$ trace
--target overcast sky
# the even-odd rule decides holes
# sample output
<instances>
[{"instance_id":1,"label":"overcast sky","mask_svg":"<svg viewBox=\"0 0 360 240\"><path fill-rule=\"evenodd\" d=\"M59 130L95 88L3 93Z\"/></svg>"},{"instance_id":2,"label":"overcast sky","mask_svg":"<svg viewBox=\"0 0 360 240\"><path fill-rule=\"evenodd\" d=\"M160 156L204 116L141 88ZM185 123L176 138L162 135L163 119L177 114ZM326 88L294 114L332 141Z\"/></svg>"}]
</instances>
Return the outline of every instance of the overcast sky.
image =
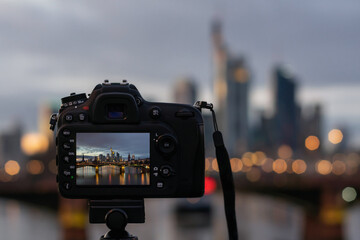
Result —
<instances>
[{"instance_id":1,"label":"overcast sky","mask_svg":"<svg viewBox=\"0 0 360 240\"><path fill-rule=\"evenodd\" d=\"M127 158L128 154L132 155L134 154L136 158L140 157L141 158L150 158L150 138L149 133L77 133L77 156L81 156L83 153L87 156L98 156L101 154L105 155L110 154L110 147L116 153L118 152L123 158Z\"/></svg>"},{"instance_id":2,"label":"overcast sky","mask_svg":"<svg viewBox=\"0 0 360 240\"><path fill-rule=\"evenodd\" d=\"M171 101L174 81L182 76L191 76L199 82L200 97L212 101L210 24L214 17L222 19L225 39L230 52L245 56L252 72L251 97L251 114L255 117L258 110L271 108L270 76L273 66L278 63L284 63L290 66L297 78L299 88L298 99L304 107L317 101L324 106L325 121L324 132L336 127L347 126L350 130L351 145L360 146L360 112L358 106L360 102L360 0L306 0L300 1L278 0L243 0L239 1L181 0L132 1L124 0L101 1L97 0L64 0L60 1L42 0L0 0L0 69L2 86L0 90L0 128L5 129L16 119L26 123L26 131L35 131L38 108L42 102L55 101L71 92L90 92L95 85L105 79L116 81L126 79L135 84L145 97L162 101Z\"/></svg>"}]
</instances>

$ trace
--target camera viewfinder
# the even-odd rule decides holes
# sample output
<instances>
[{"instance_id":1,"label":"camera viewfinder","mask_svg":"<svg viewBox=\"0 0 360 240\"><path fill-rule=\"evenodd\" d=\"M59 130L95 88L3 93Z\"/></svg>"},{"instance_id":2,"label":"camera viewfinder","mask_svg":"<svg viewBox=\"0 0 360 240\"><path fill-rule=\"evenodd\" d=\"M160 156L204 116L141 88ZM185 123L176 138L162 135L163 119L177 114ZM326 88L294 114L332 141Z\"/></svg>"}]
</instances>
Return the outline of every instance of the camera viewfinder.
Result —
<instances>
[{"instance_id":1,"label":"camera viewfinder","mask_svg":"<svg viewBox=\"0 0 360 240\"><path fill-rule=\"evenodd\" d=\"M106 108L107 116L108 118L113 119L126 120L127 118L126 110L126 106L123 104L108 104Z\"/></svg>"}]
</instances>

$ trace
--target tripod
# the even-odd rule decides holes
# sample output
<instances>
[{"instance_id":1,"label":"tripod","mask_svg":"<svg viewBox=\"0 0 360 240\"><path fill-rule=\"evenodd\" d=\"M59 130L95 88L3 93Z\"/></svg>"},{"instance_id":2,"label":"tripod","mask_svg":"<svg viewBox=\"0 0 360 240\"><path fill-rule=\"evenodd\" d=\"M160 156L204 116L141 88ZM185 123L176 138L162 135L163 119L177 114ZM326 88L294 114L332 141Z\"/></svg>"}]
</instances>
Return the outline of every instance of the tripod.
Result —
<instances>
[{"instance_id":1,"label":"tripod","mask_svg":"<svg viewBox=\"0 0 360 240\"><path fill-rule=\"evenodd\" d=\"M137 199L125 200L122 199L118 200L89 200L89 219L90 223L106 223L106 226L111 230L101 237L100 240L138 240L138 237L132 235L125 230L127 223L145 223L144 199Z\"/></svg>"}]
</instances>

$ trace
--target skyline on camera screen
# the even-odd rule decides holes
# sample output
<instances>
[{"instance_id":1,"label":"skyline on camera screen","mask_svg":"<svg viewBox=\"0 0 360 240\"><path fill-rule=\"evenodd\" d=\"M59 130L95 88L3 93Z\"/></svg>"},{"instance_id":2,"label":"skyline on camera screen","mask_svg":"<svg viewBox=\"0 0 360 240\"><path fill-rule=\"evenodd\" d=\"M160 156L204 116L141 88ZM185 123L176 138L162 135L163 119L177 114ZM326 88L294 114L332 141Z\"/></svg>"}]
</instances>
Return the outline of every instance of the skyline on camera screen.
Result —
<instances>
[{"instance_id":1,"label":"skyline on camera screen","mask_svg":"<svg viewBox=\"0 0 360 240\"><path fill-rule=\"evenodd\" d=\"M77 133L76 142L76 185L150 185L150 133Z\"/></svg>"}]
</instances>

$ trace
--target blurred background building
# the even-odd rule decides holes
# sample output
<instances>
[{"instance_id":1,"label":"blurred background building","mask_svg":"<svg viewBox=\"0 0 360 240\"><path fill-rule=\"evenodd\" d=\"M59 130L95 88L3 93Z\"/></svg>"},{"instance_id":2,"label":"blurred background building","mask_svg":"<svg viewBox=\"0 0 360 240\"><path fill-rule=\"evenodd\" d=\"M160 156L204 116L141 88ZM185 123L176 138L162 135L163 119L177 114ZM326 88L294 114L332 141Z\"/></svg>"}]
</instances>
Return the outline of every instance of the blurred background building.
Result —
<instances>
[{"instance_id":1,"label":"blurred background building","mask_svg":"<svg viewBox=\"0 0 360 240\"><path fill-rule=\"evenodd\" d=\"M244 58L240 56L234 56L230 53L228 51L223 39L222 33L221 22L217 20L213 22L212 29L213 53L213 58L214 82L213 86L214 92L214 105L216 109L219 126L223 130L225 138L224 140L228 147L228 150L231 155L237 155L245 153L248 149L249 136L248 134L249 124L248 126L249 86L250 74Z\"/></svg>"}]
</instances>

